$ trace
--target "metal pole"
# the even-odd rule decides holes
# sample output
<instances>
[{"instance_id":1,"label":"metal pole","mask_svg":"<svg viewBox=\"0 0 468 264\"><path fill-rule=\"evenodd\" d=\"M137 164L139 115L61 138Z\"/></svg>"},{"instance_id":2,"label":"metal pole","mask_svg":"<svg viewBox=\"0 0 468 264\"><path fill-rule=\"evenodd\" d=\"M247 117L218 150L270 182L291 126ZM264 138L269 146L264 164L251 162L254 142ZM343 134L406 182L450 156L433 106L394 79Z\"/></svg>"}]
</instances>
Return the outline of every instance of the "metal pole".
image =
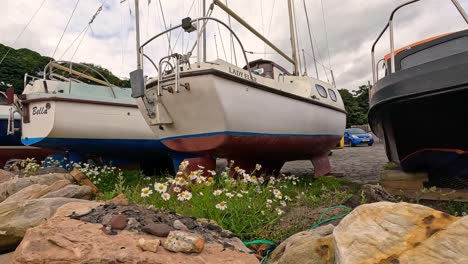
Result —
<instances>
[{"instance_id":1,"label":"metal pole","mask_svg":"<svg viewBox=\"0 0 468 264\"><path fill-rule=\"evenodd\" d=\"M206 29L204 29L203 32L203 61L206 62L206 49L207 51L206 46ZM206 15L206 0L203 0L203 17L207 16Z\"/></svg>"},{"instance_id":2,"label":"metal pole","mask_svg":"<svg viewBox=\"0 0 468 264\"><path fill-rule=\"evenodd\" d=\"M464 19L467 24L468 22L468 16L464 9L463 8L458 1L459 0L452 0L453 3Z\"/></svg>"},{"instance_id":3,"label":"metal pole","mask_svg":"<svg viewBox=\"0 0 468 264\"><path fill-rule=\"evenodd\" d=\"M303 76L307 76L308 75L307 72L307 67L305 53L303 48L302 50L304 65L304 72Z\"/></svg>"},{"instance_id":4,"label":"metal pole","mask_svg":"<svg viewBox=\"0 0 468 264\"><path fill-rule=\"evenodd\" d=\"M377 80L376 73L375 58L374 50L373 49L371 53L372 63L372 68L373 80L373 84L375 84Z\"/></svg>"},{"instance_id":5,"label":"metal pole","mask_svg":"<svg viewBox=\"0 0 468 264\"><path fill-rule=\"evenodd\" d=\"M336 84L333 72L331 69L330 71L332 79L332 83L335 88L336 88Z\"/></svg>"},{"instance_id":6,"label":"metal pole","mask_svg":"<svg viewBox=\"0 0 468 264\"><path fill-rule=\"evenodd\" d=\"M390 73L394 73L395 71L395 62L394 45L394 37L393 24L393 20L389 20L389 27L390 43L391 65L391 69Z\"/></svg>"},{"instance_id":7,"label":"metal pole","mask_svg":"<svg viewBox=\"0 0 468 264\"><path fill-rule=\"evenodd\" d=\"M139 0L135 0L135 12L136 30L136 38L137 56L137 69L142 69L142 57L141 55L142 51L140 51L140 38L139 19Z\"/></svg>"},{"instance_id":8,"label":"metal pole","mask_svg":"<svg viewBox=\"0 0 468 264\"><path fill-rule=\"evenodd\" d=\"M289 21L290 25L290 36L292 51L292 56L293 60L294 70L293 74L296 75L298 75L298 66L297 61L296 46L295 41L294 26L292 10L292 0L288 0Z\"/></svg>"},{"instance_id":9,"label":"metal pole","mask_svg":"<svg viewBox=\"0 0 468 264\"><path fill-rule=\"evenodd\" d=\"M294 60L287 55L267 39L257 31L253 28L246 22L230 9L226 6L219 0L214 0L213 2L227 13L233 18L255 35L263 41L280 55L290 62L294 64L295 62Z\"/></svg>"}]
</instances>

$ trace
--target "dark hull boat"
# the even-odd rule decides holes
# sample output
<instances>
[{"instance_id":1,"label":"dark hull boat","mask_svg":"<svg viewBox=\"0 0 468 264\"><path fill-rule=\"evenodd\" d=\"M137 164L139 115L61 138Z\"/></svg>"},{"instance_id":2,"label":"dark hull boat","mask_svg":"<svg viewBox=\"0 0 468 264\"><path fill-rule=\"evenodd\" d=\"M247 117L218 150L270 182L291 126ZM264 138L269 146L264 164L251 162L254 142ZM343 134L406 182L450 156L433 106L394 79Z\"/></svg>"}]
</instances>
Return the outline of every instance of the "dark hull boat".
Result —
<instances>
[{"instance_id":1,"label":"dark hull boat","mask_svg":"<svg viewBox=\"0 0 468 264\"><path fill-rule=\"evenodd\" d=\"M427 39L391 52L382 61L386 69L385 76L379 80L377 68L373 59L374 85L371 90L370 101L369 122L373 132L385 141L387 155L390 160L400 165L403 170L408 172L423 171L428 172L431 183L441 187L463 188L468 186L468 108L466 104L468 97L468 29ZM416 1L412 1L399 7L393 12L388 26L392 32L392 17L396 10ZM462 9L455 4L463 16L467 21L466 14Z\"/></svg>"}]
</instances>

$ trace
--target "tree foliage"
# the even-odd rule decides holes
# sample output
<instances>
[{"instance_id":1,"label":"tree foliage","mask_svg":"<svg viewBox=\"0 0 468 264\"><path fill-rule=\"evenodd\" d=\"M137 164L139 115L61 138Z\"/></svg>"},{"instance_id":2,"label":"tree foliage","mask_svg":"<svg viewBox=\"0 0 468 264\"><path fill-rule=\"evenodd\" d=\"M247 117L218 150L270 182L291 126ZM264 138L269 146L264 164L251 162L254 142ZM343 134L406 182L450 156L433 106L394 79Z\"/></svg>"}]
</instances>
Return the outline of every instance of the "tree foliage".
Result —
<instances>
[{"instance_id":1,"label":"tree foliage","mask_svg":"<svg viewBox=\"0 0 468 264\"><path fill-rule=\"evenodd\" d=\"M53 59L28 49L14 49L12 48L0 66L0 91L4 91L10 86L15 89L15 93L20 94L24 88L24 75L27 74L40 77L43 70L47 63L49 63ZM112 84L121 87L130 87L129 80L122 80L114 75L108 70L100 66L89 63L82 63L94 68L98 71ZM8 51L9 47L4 45L0 44L0 60ZM100 78L97 73L88 70L86 73L96 78ZM73 69L82 70L78 67ZM90 82L85 80L81 81Z\"/></svg>"},{"instance_id":2,"label":"tree foliage","mask_svg":"<svg viewBox=\"0 0 468 264\"><path fill-rule=\"evenodd\" d=\"M369 93L367 85L361 85L358 89L351 92L346 89L339 89L339 92L342 98L347 112L347 116L346 127L348 128L354 125L360 125L367 124L368 120L367 119L367 115L369 108Z\"/></svg>"}]
</instances>

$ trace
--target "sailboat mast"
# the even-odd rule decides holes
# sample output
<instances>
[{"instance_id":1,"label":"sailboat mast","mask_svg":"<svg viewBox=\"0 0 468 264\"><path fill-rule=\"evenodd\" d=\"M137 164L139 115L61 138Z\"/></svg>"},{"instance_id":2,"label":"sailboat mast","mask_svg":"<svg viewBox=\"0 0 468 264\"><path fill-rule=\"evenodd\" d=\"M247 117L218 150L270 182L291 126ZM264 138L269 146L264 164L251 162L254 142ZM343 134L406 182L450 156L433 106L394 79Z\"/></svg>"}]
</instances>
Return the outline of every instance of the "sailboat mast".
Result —
<instances>
[{"instance_id":1,"label":"sailboat mast","mask_svg":"<svg viewBox=\"0 0 468 264\"><path fill-rule=\"evenodd\" d=\"M290 23L290 33L291 39L290 37L291 42L292 52L292 56L294 68L294 75L299 75L298 68L298 64L296 46L295 41L296 43L294 31L295 33L294 26L293 16L292 9L292 0L288 0L289 21Z\"/></svg>"},{"instance_id":2,"label":"sailboat mast","mask_svg":"<svg viewBox=\"0 0 468 264\"><path fill-rule=\"evenodd\" d=\"M203 32L203 61L206 62L206 58L207 54L206 56L207 51L206 46L206 29L204 29ZM206 0L203 0L203 17L207 16L206 15Z\"/></svg>"},{"instance_id":3,"label":"sailboat mast","mask_svg":"<svg viewBox=\"0 0 468 264\"><path fill-rule=\"evenodd\" d=\"M142 69L142 55L140 51L140 37L139 18L139 0L135 0L135 14L136 32L136 39L137 57L137 69Z\"/></svg>"}]
</instances>

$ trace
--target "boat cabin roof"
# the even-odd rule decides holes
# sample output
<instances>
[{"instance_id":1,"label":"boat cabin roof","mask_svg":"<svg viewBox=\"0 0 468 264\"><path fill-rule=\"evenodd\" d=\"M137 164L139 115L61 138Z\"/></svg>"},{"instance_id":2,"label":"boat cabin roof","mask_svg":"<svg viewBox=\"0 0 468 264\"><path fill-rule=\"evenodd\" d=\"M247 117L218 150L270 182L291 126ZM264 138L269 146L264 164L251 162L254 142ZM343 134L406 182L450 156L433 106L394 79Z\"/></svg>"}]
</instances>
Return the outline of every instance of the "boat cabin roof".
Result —
<instances>
[{"instance_id":1,"label":"boat cabin roof","mask_svg":"<svg viewBox=\"0 0 468 264\"><path fill-rule=\"evenodd\" d=\"M443 34L435 36L422 40L415 42L400 48L394 51L395 56L401 52L408 50L412 48L428 42L435 40L448 35L452 34L454 33L447 33ZM391 54L389 53L384 56L384 60L388 61L391 57Z\"/></svg>"},{"instance_id":2,"label":"boat cabin roof","mask_svg":"<svg viewBox=\"0 0 468 264\"><path fill-rule=\"evenodd\" d=\"M281 74L284 75L293 75L290 73L285 69L281 66L272 61L263 59L259 59L249 62L249 63L252 73L259 75L263 77L274 79L275 69ZM247 65L242 68L247 71Z\"/></svg>"},{"instance_id":3,"label":"boat cabin roof","mask_svg":"<svg viewBox=\"0 0 468 264\"><path fill-rule=\"evenodd\" d=\"M403 47L395 51L395 71L406 69L426 63L458 54L468 52L468 29L456 32L448 33L436 36L419 41ZM383 58L386 65L385 75L390 75L390 70L388 66L391 62L391 57L389 53Z\"/></svg>"}]
</instances>

